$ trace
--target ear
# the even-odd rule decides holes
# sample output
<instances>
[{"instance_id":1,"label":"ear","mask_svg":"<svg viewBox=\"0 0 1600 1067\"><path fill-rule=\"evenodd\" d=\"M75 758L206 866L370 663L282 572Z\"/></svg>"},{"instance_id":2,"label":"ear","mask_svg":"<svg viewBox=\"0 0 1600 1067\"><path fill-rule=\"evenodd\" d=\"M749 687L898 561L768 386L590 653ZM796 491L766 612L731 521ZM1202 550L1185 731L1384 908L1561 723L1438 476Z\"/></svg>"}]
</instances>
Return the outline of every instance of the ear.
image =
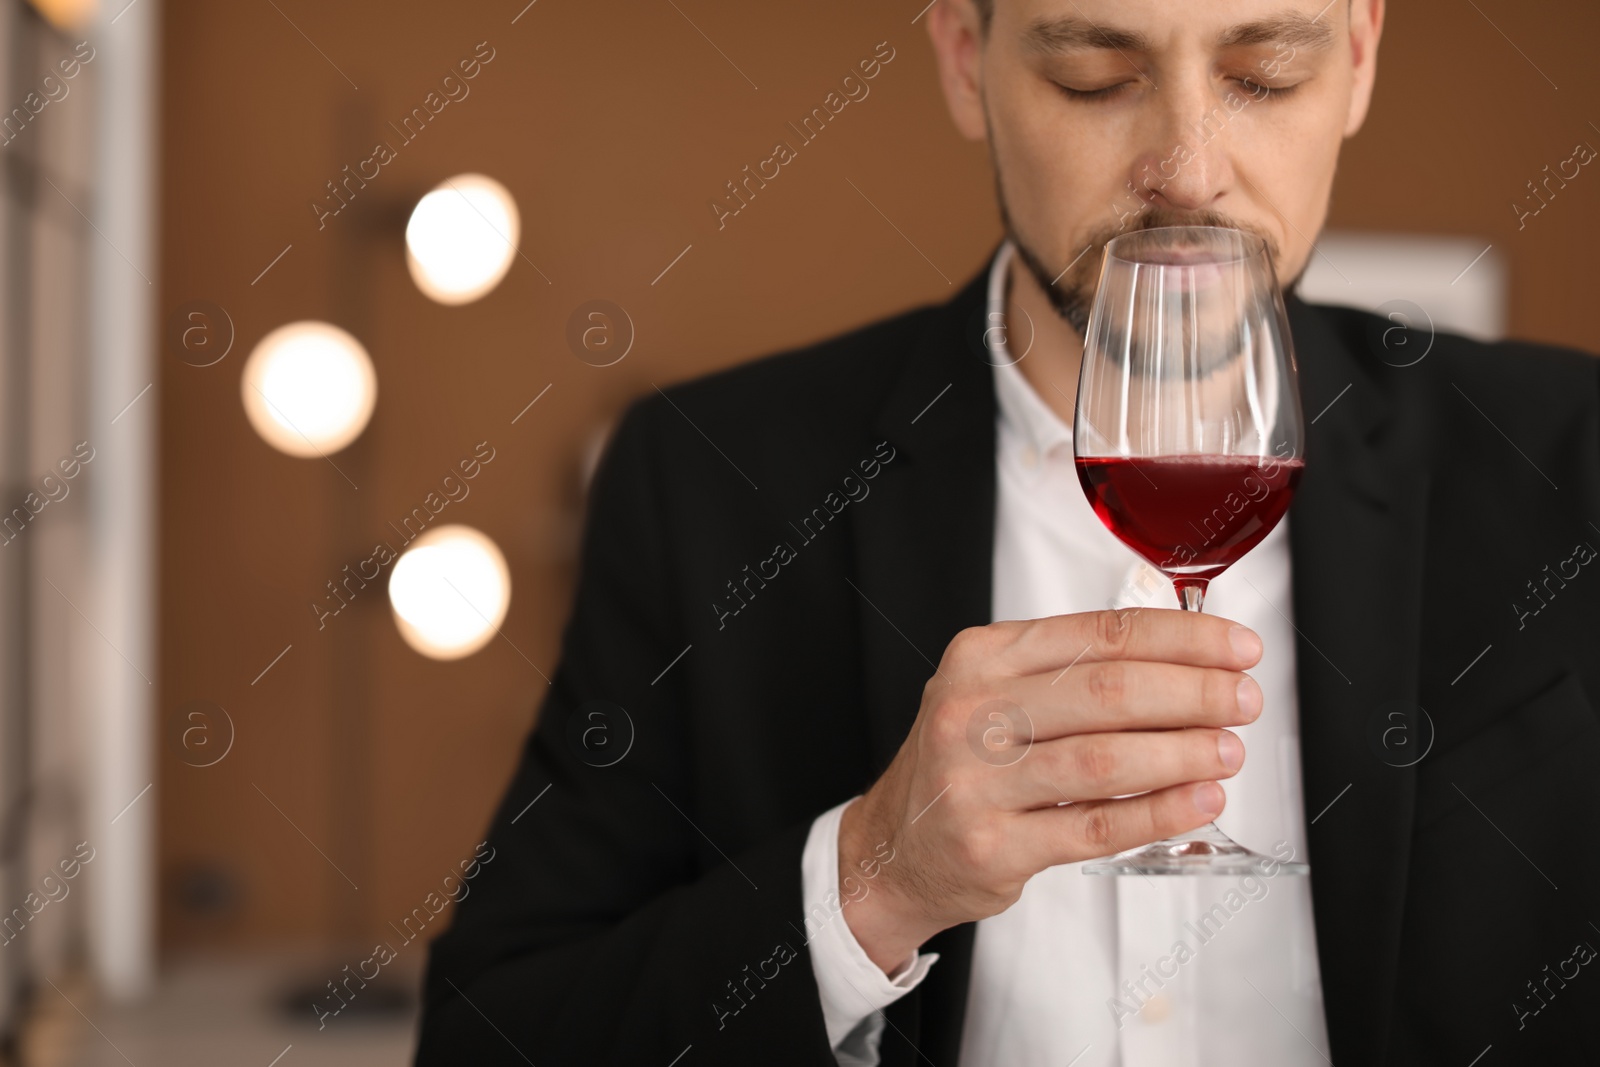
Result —
<instances>
[{"instance_id":1,"label":"ear","mask_svg":"<svg viewBox=\"0 0 1600 1067\"><path fill-rule=\"evenodd\" d=\"M1350 34L1353 77L1349 110L1344 136L1348 138L1355 135L1363 125L1370 103L1375 80L1378 45L1381 37L1385 12L1385 0L1351 0L1350 19Z\"/></svg>"},{"instance_id":2,"label":"ear","mask_svg":"<svg viewBox=\"0 0 1600 1067\"><path fill-rule=\"evenodd\" d=\"M972 0L935 0L927 15L927 28L938 65L942 88L953 120L959 132L969 140L985 140L988 135L982 88L982 52L984 41L978 13Z\"/></svg>"}]
</instances>

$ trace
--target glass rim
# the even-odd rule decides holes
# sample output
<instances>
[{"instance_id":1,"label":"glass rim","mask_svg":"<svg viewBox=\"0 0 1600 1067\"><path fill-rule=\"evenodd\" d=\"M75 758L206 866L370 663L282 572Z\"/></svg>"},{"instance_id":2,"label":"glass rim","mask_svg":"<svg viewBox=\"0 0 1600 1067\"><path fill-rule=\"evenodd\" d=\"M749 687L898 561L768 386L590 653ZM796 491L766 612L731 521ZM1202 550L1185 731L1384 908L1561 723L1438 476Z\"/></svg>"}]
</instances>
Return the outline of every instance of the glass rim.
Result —
<instances>
[{"instance_id":1,"label":"glass rim","mask_svg":"<svg viewBox=\"0 0 1600 1067\"><path fill-rule=\"evenodd\" d=\"M1168 263L1132 258L1118 252L1119 246L1125 247L1141 237L1178 231L1190 231L1198 235L1223 233L1236 236L1244 246L1238 255L1225 258L1209 258L1198 262L1213 264L1223 264L1241 262L1268 254L1267 241L1260 235L1240 228L1200 225L1179 225L1143 229L1117 235L1105 244L1105 253L1108 258L1139 267L1193 267L1197 263Z\"/></svg>"}]
</instances>

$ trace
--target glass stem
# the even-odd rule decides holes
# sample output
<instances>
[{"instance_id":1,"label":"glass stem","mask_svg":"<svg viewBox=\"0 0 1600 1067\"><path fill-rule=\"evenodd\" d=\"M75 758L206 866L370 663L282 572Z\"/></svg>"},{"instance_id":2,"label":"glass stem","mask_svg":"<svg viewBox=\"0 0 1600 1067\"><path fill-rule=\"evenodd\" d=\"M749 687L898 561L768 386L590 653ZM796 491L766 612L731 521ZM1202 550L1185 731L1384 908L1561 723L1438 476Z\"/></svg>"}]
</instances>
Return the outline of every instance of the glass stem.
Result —
<instances>
[{"instance_id":1,"label":"glass stem","mask_svg":"<svg viewBox=\"0 0 1600 1067\"><path fill-rule=\"evenodd\" d=\"M1182 610L1197 612L1202 611L1207 584L1204 580L1181 580L1175 583L1175 588Z\"/></svg>"}]
</instances>

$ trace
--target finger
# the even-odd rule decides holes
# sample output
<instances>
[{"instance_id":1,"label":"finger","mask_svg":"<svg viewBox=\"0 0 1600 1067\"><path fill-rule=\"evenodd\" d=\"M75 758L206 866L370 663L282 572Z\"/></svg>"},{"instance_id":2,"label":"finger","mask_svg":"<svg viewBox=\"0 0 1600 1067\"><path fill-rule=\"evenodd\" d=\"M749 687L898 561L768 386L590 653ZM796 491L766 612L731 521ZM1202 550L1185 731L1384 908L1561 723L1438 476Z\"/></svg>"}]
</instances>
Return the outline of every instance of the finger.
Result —
<instances>
[{"instance_id":1,"label":"finger","mask_svg":"<svg viewBox=\"0 0 1600 1067\"><path fill-rule=\"evenodd\" d=\"M1081 613L977 627L958 633L946 652L946 659L958 670L965 667L991 672L998 670L1017 676L1060 670L1079 663L1118 660L1156 661L1234 670L1247 669L1260 660L1261 640L1252 630L1222 617L1172 609L1145 608Z\"/></svg>"},{"instance_id":2,"label":"finger","mask_svg":"<svg viewBox=\"0 0 1600 1067\"><path fill-rule=\"evenodd\" d=\"M997 769L990 796L1001 806L1016 811L1059 804L1064 800L1074 802L1122 797L1181 784L1228 778L1236 774L1244 759L1243 743L1232 732L1213 728L1084 734L1033 744L1016 763Z\"/></svg>"},{"instance_id":3,"label":"finger","mask_svg":"<svg viewBox=\"0 0 1600 1067\"><path fill-rule=\"evenodd\" d=\"M1014 824L1019 850L1038 868L1107 856L1195 829L1214 819L1225 806L1225 793L1216 782L1182 784L1135 797L1084 802L1025 813Z\"/></svg>"},{"instance_id":4,"label":"finger","mask_svg":"<svg viewBox=\"0 0 1600 1067\"><path fill-rule=\"evenodd\" d=\"M1236 671L1161 663L1111 660L1081 664L1061 672L1032 675L1003 684L1005 697L1026 711L1035 741L1076 734L1117 730L1165 729L1192 726L1240 726L1256 720L1264 704L1261 688L1250 676Z\"/></svg>"}]
</instances>

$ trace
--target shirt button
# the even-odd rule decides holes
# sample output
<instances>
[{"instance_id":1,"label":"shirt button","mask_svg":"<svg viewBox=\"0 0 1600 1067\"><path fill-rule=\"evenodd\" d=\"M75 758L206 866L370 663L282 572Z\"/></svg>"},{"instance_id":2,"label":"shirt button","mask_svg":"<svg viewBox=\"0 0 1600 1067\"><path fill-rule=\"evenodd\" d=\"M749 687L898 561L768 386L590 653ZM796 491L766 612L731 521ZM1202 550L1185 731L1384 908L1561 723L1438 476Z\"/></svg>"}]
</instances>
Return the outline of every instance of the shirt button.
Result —
<instances>
[{"instance_id":1,"label":"shirt button","mask_svg":"<svg viewBox=\"0 0 1600 1067\"><path fill-rule=\"evenodd\" d=\"M1170 999L1162 992L1157 992L1142 1005L1139 1013L1142 1020L1149 1024L1157 1024L1168 1018L1171 1014L1172 1006Z\"/></svg>"},{"instance_id":2,"label":"shirt button","mask_svg":"<svg viewBox=\"0 0 1600 1067\"><path fill-rule=\"evenodd\" d=\"M1030 470L1037 467L1039 460L1038 452L1033 445L1027 445L1022 448L1021 457L1023 465Z\"/></svg>"}]
</instances>

